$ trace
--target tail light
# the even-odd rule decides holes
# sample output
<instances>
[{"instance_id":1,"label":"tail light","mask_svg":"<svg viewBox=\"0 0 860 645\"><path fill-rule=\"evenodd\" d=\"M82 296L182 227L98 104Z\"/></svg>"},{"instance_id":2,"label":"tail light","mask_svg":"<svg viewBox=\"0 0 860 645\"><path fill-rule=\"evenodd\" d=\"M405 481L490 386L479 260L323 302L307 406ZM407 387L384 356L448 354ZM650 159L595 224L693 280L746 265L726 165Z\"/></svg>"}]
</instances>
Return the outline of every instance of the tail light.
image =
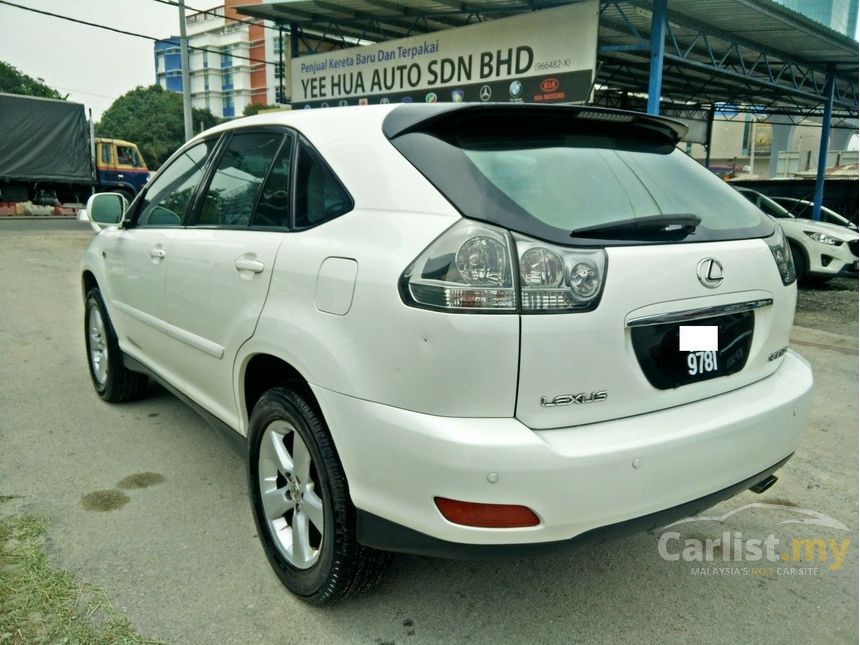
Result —
<instances>
[{"instance_id":1,"label":"tail light","mask_svg":"<svg viewBox=\"0 0 860 645\"><path fill-rule=\"evenodd\" d=\"M796 273L791 252L783 231L781 227L777 223L775 233L769 238L766 241L772 253L784 285L788 285L792 283L796 280Z\"/></svg>"},{"instance_id":2,"label":"tail light","mask_svg":"<svg viewBox=\"0 0 860 645\"><path fill-rule=\"evenodd\" d=\"M544 313L593 310L598 304L606 274L606 256L604 250L570 249L551 245L484 224L462 219L436 239L404 272L400 281L401 294L405 303L413 306L450 311L481 313Z\"/></svg>"}]
</instances>

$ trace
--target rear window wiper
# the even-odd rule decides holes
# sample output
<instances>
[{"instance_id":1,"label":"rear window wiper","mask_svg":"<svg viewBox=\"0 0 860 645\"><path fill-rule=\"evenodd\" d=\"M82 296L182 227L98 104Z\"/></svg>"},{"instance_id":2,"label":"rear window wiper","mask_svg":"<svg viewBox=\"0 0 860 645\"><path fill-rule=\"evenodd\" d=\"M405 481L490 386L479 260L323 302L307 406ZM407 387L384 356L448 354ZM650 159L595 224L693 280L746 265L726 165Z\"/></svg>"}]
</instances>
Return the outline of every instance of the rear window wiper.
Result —
<instances>
[{"instance_id":1,"label":"rear window wiper","mask_svg":"<svg viewBox=\"0 0 860 645\"><path fill-rule=\"evenodd\" d=\"M657 215L614 221L576 229L571 232L571 237L605 238L609 239L664 240L671 240L682 239L695 232L701 221L700 217L689 214L663 214Z\"/></svg>"}]
</instances>

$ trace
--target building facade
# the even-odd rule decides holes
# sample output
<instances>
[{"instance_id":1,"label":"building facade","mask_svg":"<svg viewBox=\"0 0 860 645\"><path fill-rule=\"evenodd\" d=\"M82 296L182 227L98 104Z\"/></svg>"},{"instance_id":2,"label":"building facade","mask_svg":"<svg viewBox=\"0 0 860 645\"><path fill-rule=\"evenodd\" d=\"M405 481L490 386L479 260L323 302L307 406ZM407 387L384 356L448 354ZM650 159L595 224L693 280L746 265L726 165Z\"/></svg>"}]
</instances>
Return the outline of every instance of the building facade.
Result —
<instances>
[{"instance_id":1,"label":"building facade","mask_svg":"<svg viewBox=\"0 0 860 645\"><path fill-rule=\"evenodd\" d=\"M275 62L280 61L281 37L278 30L267 28L260 22L249 24L250 20L235 11L235 6L253 4L255 0L225 0L224 4L203 12L187 14L186 27L189 46L190 89L193 107L207 109L220 118L230 119L241 115L249 104L264 105L277 103L279 83ZM175 36L155 43L154 48L156 82L168 91L183 92L179 38Z\"/></svg>"},{"instance_id":2,"label":"building facade","mask_svg":"<svg viewBox=\"0 0 860 645\"><path fill-rule=\"evenodd\" d=\"M785 7L803 15L840 33L856 39L857 35L858 5L858 0L776 0L777 3Z\"/></svg>"}]
</instances>

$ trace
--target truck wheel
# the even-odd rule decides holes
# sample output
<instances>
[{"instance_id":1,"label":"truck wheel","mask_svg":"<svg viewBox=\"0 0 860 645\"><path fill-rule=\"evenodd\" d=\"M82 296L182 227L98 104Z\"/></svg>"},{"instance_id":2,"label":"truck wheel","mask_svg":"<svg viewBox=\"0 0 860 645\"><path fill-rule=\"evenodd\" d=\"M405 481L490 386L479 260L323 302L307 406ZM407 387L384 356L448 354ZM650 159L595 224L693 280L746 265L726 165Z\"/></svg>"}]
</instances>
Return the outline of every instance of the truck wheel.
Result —
<instances>
[{"instance_id":1,"label":"truck wheel","mask_svg":"<svg viewBox=\"0 0 860 645\"><path fill-rule=\"evenodd\" d=\"M85 305L85 341L90 375L97 394L104 400L110 402L121 402L133 400L143 395L147 389L148 378L144 375L131 371L124 367L122 354L99 289L94 287L87 294Z\"/></svg>"},{"instance_id":2,"label":"truck wheel","mask_svg":"<svg viewBox=\"0 0 860 645\"><path fill-rule=\"evenodd\" d=\"M130 204L133 199L134 199L134 195L130 191L123 189L118 189L111 190L111 192L115 192L121 194L126 200Z\"/></svg>"},{"instance_id":3,"label":"truck wheel","mask_svg":"<svg viewBox=\"0 0 860 645\"><path fill-rule=\"evenodd\" d=\"M370 549L355 540L356 512L349 499L347 481L330 435L320 413L299 393L286 387L276 387L265 393L256 404L250 419L248 475L250 496L258 533L265 553L276 575L289 590L303 600L316 605L330 604L355 593L369 589L379 582L391 555Z\"/></svg>"}]
</instances>

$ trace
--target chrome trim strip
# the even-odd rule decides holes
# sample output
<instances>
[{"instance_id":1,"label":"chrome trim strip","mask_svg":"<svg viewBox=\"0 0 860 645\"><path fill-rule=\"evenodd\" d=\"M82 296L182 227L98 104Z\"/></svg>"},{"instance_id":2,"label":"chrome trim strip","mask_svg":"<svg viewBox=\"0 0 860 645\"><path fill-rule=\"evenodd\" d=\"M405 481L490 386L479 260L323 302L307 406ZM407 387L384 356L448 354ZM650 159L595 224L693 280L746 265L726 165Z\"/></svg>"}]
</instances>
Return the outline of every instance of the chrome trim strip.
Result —
<instances>
[{"instance_id":1,"label":"chrome trim strip","mask_svg":"<svg viewBox=\"0 0 860 645\"><path fill-rule=\"evenodd\" d=\"M662 324L679 323L724 315L739 313L752 310L774 304L772 299L766 298L751 301L686 310L638 317L630 319L626 322L626 327L637 327Z\"/></svg>"}]
</instances>

